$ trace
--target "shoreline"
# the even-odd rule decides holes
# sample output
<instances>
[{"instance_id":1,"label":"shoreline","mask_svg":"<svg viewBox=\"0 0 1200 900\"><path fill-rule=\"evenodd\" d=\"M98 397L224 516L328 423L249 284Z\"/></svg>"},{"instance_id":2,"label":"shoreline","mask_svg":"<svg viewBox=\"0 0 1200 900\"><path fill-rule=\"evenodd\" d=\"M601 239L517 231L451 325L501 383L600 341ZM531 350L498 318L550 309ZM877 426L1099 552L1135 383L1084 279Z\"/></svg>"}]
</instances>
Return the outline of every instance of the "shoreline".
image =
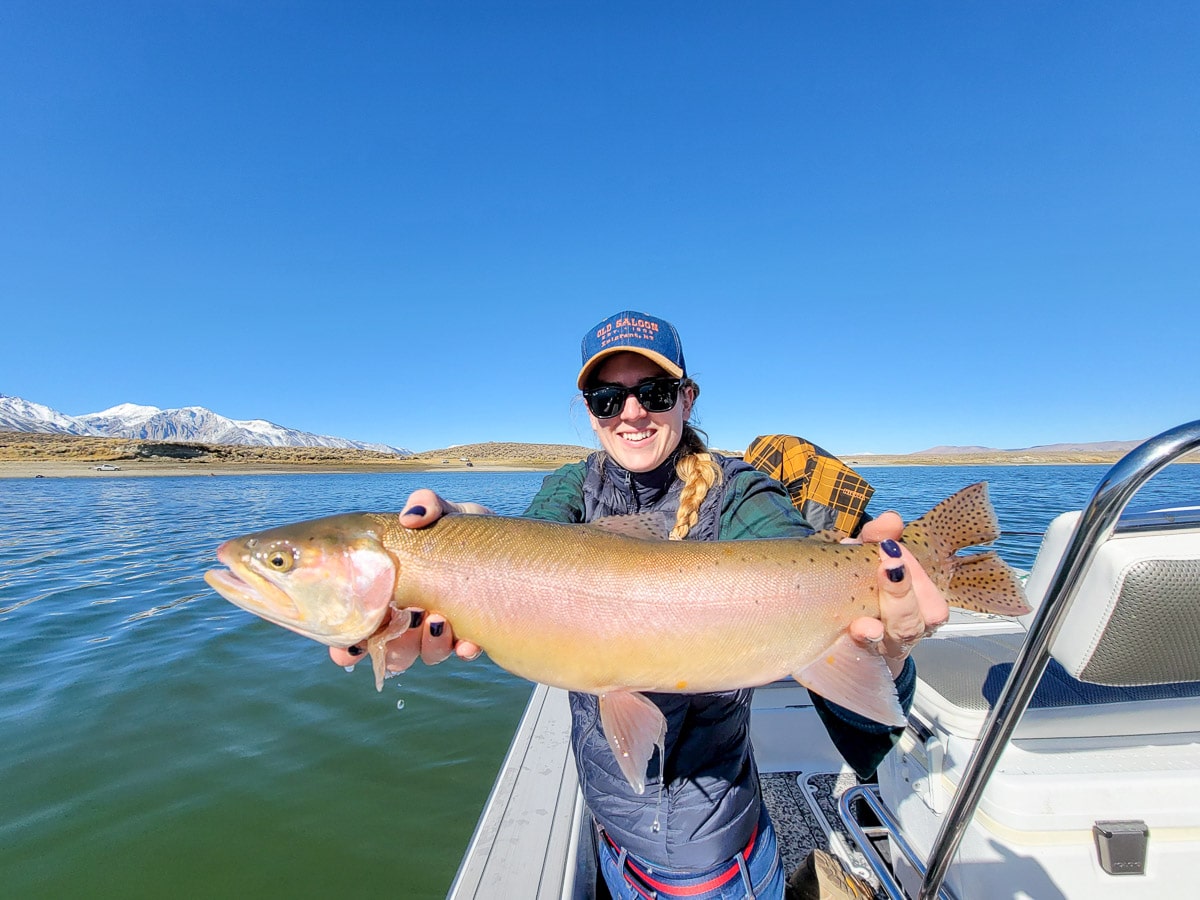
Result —
<instances>
[{"instance_id":1,"label":"shoreline","mask_svg":"<svg viewBox=\"0 0 1200 900\"><path fill-rule=\"evenodd\" d=\"M320 447L271 447L85 437L23 432L0 432L0 479L29 478L59 478L337 474L428 473L441 472L547 472L584 459L596 449L579 445L494 442L467 444L401 456L370 451ZM1122 450L1078 450L985 450L957 453L924 452L904 455L846 454L840 458L850 467L952 466L1113 465L1126 453ZM1178 462L1200 464L1200 450ZM740 457L740 452L713 448L717 452Z\"/></svg>"},{"instance_id":2,"label":"shoreline","mask_svg":"<svg viewBox=\"0 0 1200 900\"><path fill-rule=\"evenodd\" d=\"M345 463L324 462L320 463L230 462L207 463L200 461L121 460L110 465L118 466L116 470L98 470L96 461L58 460L0 460L0 479L53 478L192 477L254 475L343 474L429 473L438 472L529 472L550 471L563 463L539 464L535 461L510 463L500 460L475 462L470 466L460 463L441 465L424 461L411 464Z\"/></svg>"},{"instance_id":3,"label":"shoreline","mask_svg":"<svg viewBox=\"0 0 1200 900\"><path fill-rule=\"evenodd\" d=\"M219 461L164 459L123 459L110 461L59 459L34 459L0 460L0 479L69 478L190 477L219 476L327 474L453 473L549 472L575 459L508 458L502 459L473 459L470 464L457 460L445 463L424 459L387 461L335 461L289 462L274 460ZM907 456L854 457L844 459L847 464L856 468L913 466L1031 466L1054 465L1113 465L1121 454L997 454L985 455ZM1190 458L1178 462L1200 464L1200 458ZM97 469L106 465L117 466L115 470Z\"/></svg>"},{"instance_id":4,"label":"shoreline","mask_svg":"<svg viewBox=\"0 0 1200 900\"><path fill-rule=\"evenodd\" d=\"M593 450L575 445L496 442L463 445L400 456L373 451L326 447L283 447L209 444L0 431L0 478L129 477L238 475L343 474L457 471L550 471L566 463L582 460Z\"/></svg>"}]
</instances>

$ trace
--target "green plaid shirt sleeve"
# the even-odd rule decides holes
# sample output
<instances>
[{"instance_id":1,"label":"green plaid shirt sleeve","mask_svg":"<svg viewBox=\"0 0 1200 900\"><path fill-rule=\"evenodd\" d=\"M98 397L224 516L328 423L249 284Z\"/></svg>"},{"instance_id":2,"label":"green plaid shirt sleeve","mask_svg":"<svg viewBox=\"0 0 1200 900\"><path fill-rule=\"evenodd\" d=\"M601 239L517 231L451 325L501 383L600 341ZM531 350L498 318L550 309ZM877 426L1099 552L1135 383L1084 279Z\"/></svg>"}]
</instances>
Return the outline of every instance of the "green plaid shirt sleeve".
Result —
<instances>
[{"instance_id":1,"label":"green plaid shirt sleeve","mask_svg":"<svg viewBox=\"0 0 1200 900\"><path fill-rule=\"evenodd\" d=\"M719 529L720 539L743 539L808 536L814 532L801 514L792 504L787 492L781 483L759 471L747 470L734 474L725 496Z\"/></svg>"},{"instance_id":2,"label":"green plaid shirt sleeve","mask_svg":"<svg viewBox=\"0 0 1200 900\"><path fill-rule=\"evenodd\" d=\"M719 531L721 539L746 539L768 537L805 537L814 531L791 503L788 494L780 483L758 471L747 470L734 475L724 498ZM523 515L543 520L567 523L583 522L583 483L586 472L586 461L566 465L548 475Z\"/></svg>"},{"instance_id":3,"label":"green plaid shirt sleeve","mask_svg":"<svg viewBox=\"0 0 1200 900\"><path fill-rule=\"evenodd\" d=\"M586 470L586 461L565 465L546 476L541 487L524 513L523 516L549 521L571 524L583 522L583 483Z\"/></svg>"}]
</instances>

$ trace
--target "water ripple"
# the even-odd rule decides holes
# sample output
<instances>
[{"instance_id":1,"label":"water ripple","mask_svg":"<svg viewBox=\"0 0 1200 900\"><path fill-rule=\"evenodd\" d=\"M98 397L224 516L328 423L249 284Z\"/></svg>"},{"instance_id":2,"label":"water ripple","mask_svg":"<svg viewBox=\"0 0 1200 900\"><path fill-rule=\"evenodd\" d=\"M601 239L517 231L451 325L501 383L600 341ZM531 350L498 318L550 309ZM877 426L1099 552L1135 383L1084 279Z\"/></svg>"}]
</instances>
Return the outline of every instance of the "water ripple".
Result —
<instances>
[{"instance_id":1,"label":"water ripple","mask_svg":"<svg viewBox=\"0 0 1200 900\"><path fill-rule=\"evenodd\" d=\"M399 511L411 490L428 485L451 499L479 501L506 515L520 512L541 483L541 474L435 473L419 475L4 480L0 486L0 615L6 647L0 658L0 782L6 786L0 841L5 850L5 893L34 896L87 894L102 870L111 896L313 895L345 890L344 872L369 870L404 847L405 886L416 896L444 895L530 687L485 661L415 668L382 698L374 692L365 666L348 676L329 664L320 647L236 609L213 593L201 579L222 539L313 516L358 510ZM872 511L893 507L910 519L971 480L987 479L1005 532L998 549L1009 561L1027 568L1052 515L1083 504L1104 469L1097 467L992 467L981 469L863 469L878 490ZM1138 502L1200 500L1200 465L1168 469ZM142 863L156 859L154 876Z\"/></svg>"}]
</instances>

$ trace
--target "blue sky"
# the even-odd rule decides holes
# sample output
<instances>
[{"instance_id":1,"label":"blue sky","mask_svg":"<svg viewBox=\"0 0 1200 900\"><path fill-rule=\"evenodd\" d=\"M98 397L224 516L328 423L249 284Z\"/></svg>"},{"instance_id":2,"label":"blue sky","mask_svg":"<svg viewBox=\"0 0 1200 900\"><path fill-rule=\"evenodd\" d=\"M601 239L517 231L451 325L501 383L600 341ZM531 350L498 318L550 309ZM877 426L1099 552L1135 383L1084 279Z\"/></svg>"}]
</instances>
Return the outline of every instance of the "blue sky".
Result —
<instances>
[{"instance_id":1,"label":"blue sky","mask_svg":"<svg viewBox=\"0 0 1200 900\"><path fill-rule=\"evenodd\" d=\"M420 450L482 440L593 443L574 385L581 334L608 313L633 308L674 321L702 390L698 419L716 447L739 449L760 432L800 433L835 452L910 452L941 444L1019 447L1065 441L1137 440L1200 415L1200 6L1193 3L415 2L3 2L0 12L0 391L77 415L122 403L208 407L225 415Z\"/></svg>"}]
</instances>

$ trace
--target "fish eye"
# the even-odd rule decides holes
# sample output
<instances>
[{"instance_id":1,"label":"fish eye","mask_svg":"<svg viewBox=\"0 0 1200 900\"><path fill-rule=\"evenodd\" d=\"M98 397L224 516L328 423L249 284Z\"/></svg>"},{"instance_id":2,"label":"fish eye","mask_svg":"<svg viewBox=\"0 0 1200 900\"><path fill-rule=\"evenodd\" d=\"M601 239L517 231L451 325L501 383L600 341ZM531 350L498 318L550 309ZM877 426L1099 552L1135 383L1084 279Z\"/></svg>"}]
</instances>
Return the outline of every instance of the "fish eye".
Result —
<instances>
[{"instance_id":1,"label":"fish eye","mask_svg":"<svg viewBox=\"0 0 1200 900\"><path fill-rule=\"evenodd\" d=\"M276 548L265 554L264 558L267 565L273 570L281 573L289 571L293 566L295 562L294 552L288 548Z\"/></svg>"}]
</instances>

